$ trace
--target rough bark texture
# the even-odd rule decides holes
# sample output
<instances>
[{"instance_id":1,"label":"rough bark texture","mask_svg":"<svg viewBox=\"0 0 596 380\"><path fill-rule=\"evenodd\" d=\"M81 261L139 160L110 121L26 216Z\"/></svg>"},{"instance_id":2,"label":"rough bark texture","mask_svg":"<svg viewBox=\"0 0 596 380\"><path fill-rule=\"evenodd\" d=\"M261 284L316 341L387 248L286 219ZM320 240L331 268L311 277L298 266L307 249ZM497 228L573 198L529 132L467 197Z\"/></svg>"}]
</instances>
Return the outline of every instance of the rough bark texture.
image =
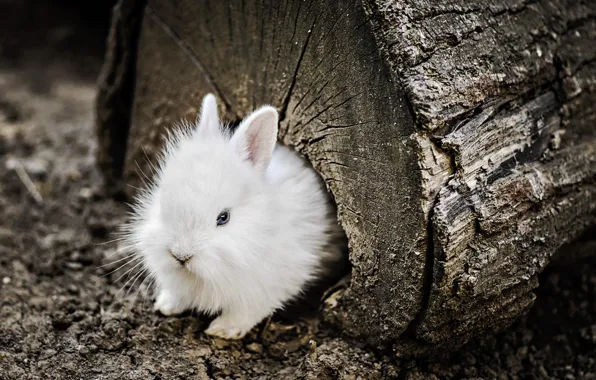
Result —
<instances>
[{"instance_id":1,"label":"rough bark texture","mask_svg":"<svg viewBox=\"0 0 596 380\"><path fill-rule=\"evenodd\" d=\"M130 121L130 111L133 99L132 95L134 87L134 73L139 33L145 0L119 0L112 10L112 22L107 43L106 58L98 82L98 90L95 119L97 135L100 146L97 158L98 164L105 174L106 186L114 191L121 186L125 153Z\"/></svg>"},{"instance_id":2,"label":"rough bark texture","mask_svg":"<svg viewBox=\"0 0 596 380\"><path fill-rule=\"evenodd\" d=\"M488 2L459 0L449 2L384 0L301 1L148 1L140 37L133 113L124 171L126 181L135 185L140 181L138 169L149 174L146 158L152 159L161 145L161 133L180 117L195 118L203 94L216 92L228 119L236 120L264 102L277 106L282 115L280 139L307 156L326 182L337 203L341 223L349 237L353 269L350 287L328 307L327 319L337 323L350 335L361 337L377 347L392 344L397 356L408 356L463 343L474 334L507 326L533 304L536 279L557 249L575 238L596 221L596 43L596 1L553 0Z\"/></svg>"},{"instance_id":3,"label":"rough bark texture","mask_svg":"<svg viewBox=\"0 0 596 380\"><path fill-rule=\"evenodd\" d=\"M415 339L432 345L449 340L453 345L465 341L474 333L507 325L533 303L532 288L536 286L535 276L546 266L556 248L576 237L596 219L596 134L595 123L596 55L596 1L502 1L497 4L463 0L446 3L387 1L366 1L365 5L373 23L380 49L412 102L418 128L416 136L423 176L422 205L431 223L432 244L430 252L432 279L419 322L412 326ZM404 344L395 348L407 355L412 347Z\"/></svg>"}]
</instances>

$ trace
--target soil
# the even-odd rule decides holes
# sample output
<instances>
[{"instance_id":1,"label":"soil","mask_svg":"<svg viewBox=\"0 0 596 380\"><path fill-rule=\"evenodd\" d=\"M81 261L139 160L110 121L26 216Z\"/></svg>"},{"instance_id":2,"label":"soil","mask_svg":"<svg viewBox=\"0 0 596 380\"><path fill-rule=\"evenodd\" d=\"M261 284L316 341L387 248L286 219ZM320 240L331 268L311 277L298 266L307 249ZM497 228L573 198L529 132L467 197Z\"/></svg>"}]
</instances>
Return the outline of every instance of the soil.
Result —
<instances>
[{"instance_id":1,"label":"soil","mask_svg":"<svg viewBox=\"0 0 596 380\"><path fill-rule=\"evenodd\" d=\"M311 318L293 322L278 318L238 342L208 338L203 332L209 321L198 314L167 318L152 311L150 284L131 266L120 267L117 242L110 242L116 227L126 219L127 205L103 193L102 180L94 164L93 104L96 78L103 56L105 23L91 24L67 6L50 18L28 13L36 33L0 30L0 49L0 379L392 379L596 379L596 259L585 259L566 266L553 267L541 275L536 303L528 314L504 332L471 341L459 351L423 361L398 361L387 352L378 352L351 341ZM22 7L9 20L24 16ZM26 187L29 178L34 187Z\"/></svg>"}]
</instances>

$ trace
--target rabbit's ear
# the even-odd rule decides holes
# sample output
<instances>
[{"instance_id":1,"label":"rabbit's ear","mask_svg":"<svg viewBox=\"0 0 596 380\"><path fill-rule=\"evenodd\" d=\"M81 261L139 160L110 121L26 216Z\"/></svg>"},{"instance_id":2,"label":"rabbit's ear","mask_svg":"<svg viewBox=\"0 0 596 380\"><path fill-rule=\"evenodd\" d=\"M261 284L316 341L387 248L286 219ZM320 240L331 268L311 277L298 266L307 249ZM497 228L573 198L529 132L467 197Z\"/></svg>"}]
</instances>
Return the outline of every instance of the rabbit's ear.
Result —
<instances>
[{"instance_id":1,"label":"rabbit's ear","mask_svg":"<svg viewBox=\"0 0 596 380\"><path fill-rule=\"evenodd\" d=\"M220 130L220 121L217 108L217 102L216 97L210 93L204 96L201 107L200 115L197 119L197 132L204 132L208 131L213 132Z\"/></svg>"},{"instance_id":2,"label":"rabbit's ear","mask_svg":"<svg viewBox=\"0 0 596 380\"><path fill-rule=\"evenodd\" d=\"M263 106L253 112L241 122L231 139L231 142L241 156L249 160L260 172L264 172L270 163L277 140L278 126L278 113L276 109L270 106Z\"/></svg>"}]
</instances>

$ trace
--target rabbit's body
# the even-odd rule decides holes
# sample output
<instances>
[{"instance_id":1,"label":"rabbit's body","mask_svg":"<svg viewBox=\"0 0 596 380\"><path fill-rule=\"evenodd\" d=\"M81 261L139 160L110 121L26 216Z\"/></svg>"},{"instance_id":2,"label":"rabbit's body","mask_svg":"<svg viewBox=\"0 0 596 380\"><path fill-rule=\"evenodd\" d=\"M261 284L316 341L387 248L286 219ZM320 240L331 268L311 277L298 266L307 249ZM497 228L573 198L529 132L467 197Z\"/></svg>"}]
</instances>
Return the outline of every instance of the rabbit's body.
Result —
<instances>
[{"instance_id":1,"label":"rabbit's body","mask_svg":"<svg viewBox=\"0 0 596 380\"><path fill-rule=\"evenodd\" d=\"M194 130L180 130L171 136L153 186L140 197L135 208L135 217L127 229L129 240L141 257L145 266L155 278L159 293L154 307L167 315L176 314L188 309L221 314L208 328L207 333L227 338L240 338L259 322L302 292L308 283L320 275L325 261L338 258L343 248L336 243L343 234L337 222L335 211L320 178L297 153L276 142L277 130L277 113L272 107L262 107L244 120L233 135L223 131L217 113L214 96L208 95L203 102L201 119Z\"/></svg>"}]
</instances>

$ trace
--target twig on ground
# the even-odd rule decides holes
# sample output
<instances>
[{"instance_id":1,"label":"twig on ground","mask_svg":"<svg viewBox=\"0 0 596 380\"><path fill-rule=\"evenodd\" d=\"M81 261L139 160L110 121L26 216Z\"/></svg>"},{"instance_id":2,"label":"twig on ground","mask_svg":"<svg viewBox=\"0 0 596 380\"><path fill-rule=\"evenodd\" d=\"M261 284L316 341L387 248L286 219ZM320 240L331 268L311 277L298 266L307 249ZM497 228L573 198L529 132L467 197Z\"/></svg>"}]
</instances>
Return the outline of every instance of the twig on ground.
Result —
<instances>
[{"instance_id":1,"label":"twig on ground","mask_svg":"<svg viewBox=\"0 0 596 380\"><path fill-rule=\"evenodd\" d=\"M18 159L14 158L9 158L6 163L6 167L10 170L14 170L17 174L19 178L25 186L28 191L37 203L41 205L43 203L43 199L36 186L33 182L29 176L21 163Z\"/></svg>"}]
</instances>

